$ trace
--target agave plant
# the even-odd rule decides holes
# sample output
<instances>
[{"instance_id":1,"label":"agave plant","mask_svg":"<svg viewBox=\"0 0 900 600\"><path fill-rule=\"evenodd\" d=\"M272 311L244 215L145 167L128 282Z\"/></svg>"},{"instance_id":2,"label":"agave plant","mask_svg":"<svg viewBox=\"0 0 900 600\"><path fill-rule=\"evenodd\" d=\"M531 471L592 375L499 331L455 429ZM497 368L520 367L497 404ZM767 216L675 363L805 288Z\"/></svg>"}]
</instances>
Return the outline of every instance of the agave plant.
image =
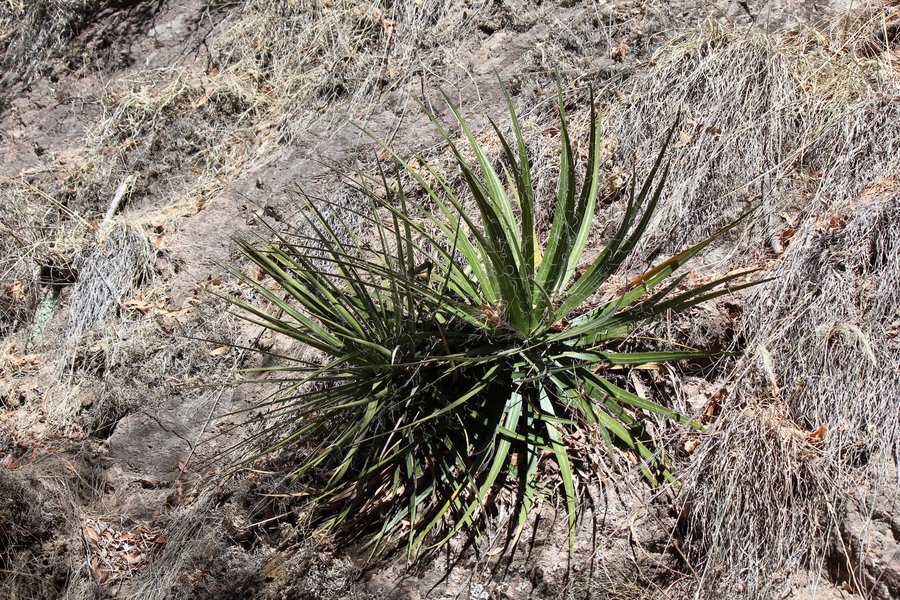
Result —
<instances>
[{"instance_id":1,"label":"agave plant","mask_svg":"<svg viewBox=\"0 0 900 600\"><path fill-rule=\"evenodd\" d=\"M510 533L518 535L539 492L537 472L542 461L555 461L570 528L576 520L575 454L566 446L567 432L584 426L598 432L610 454L632 453L649 479L671 478L663 453L649 442L642 426L649 412L696 427L673 409L640 397L613 382L608 370L651 362L709 357L708 352L617 352L625 335L671 311L680 311L723 294L731 276L681 292L684 277L672 274L722 232L672 257L633 280L608 303L591 299L634 251L660 199L668 169L663 163L671 131L642 185L632 182L622 223L597 258L582 265L598 198L601 135L592 103L586 170L580 178L560 94L561 161L557 197L548 237L538 239L535 188L521 125L505 88L512 135L507 137L494 125L505 165L502 177L457 109L450 106L473 161L468 161L452 135L428 112L446 141L466 182L460 193L418 154L415 167L383 144L396 161L397 173L356 174L351 181L367 200L366 210L328 208L323 200L305 202L302 233L277 235L273 241L241 241L241 250L271 281L260 281L233 271L277 310L266 310L234 298L247 319L318 350L325 358L312 364L295 360L275 369L284 388L273 399L264 434L279 434L263 452L298 444L303 449L293 475L318 497L324 528L351 536L366 535L375 548L388 536L404 543L413 556L441 545L462 528L476 533L484 522L486 509L502 489L515 510ZM731 292L751 284L733 283Z\"/></svg>"}]
</instances>

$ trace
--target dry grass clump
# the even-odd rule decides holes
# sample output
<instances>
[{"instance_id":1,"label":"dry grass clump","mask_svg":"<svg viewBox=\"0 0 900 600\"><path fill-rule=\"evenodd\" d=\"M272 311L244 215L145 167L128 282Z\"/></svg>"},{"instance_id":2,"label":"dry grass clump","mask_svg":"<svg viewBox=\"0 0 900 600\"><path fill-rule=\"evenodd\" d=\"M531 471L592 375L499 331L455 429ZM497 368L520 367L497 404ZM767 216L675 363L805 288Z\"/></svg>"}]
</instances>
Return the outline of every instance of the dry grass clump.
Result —
<instances>
[{"instance_id":1,"label":"dry grass clump","mask_svg":"<svg viewBox=\"0 0 900 600\"><path fill-rule=\"evenodd\" d=\"M57 364L56 375L63 376L62 385L48 387L42 409L53 424L70 433L83 400L71 401L84 387L81 376L86 374L91 381L102 378L110 366L115 347L129 345L117 337L116 328L125 314L134 289L151 282L154 255L144 234L138 226L126 225L97 227L68 207L72 198L58 195L59 183L41 173L2 178L0 182L0 247L0 341L38 365ZM14 388L26 376L13 370L8 373L8 384ZM105 395L86 401L96 409ZM18 355L14 360L18 363L25 359Z\"/></svg>"},{"instance_id":2,"label":"dry grass clump","mask_svg":"<svg viewBox=\"0 0 900 600\"><path fill-rule=\"evenodd\" d=\"M32 322L40 300L48 294L58 292L61 287L73 283L77 274L77 264L82 255L90 227L87 222L67 207L64 202L45 190L46 173L24 173L19 176L0 176L0 338L5 336Z\"/></svg>"},{"instance_id":3,"label":"dry grass clump","mask_svg":"<svg viewBox=\"0 0 900 600\"><path fill-rule=\"evenodd\" d=\"M872 198L857 198L848 209L811 220L798 235L799 239L775 274L775 280L753 297L747 325L771 356L773 392L786 404L791 419L808 429L828 428L822 447L833 460L838 473L900 461L900 417L895 400L900 396L900 312L900 189L896 184Z\"/></svg>"},{"instance_id":4,"label":"dry grass clump","mask_svg":"<svg viewBox=\"0 0 900 600\"><path fill-rule=\"evenodd\" d=\"M541 12L505 5L510 14L510 27L522 29L519 25L532 26L540 15L549 26L548 38L535 43L518 58L515 71L507 81L511 89L540 103L542 94L551 89L557 78L578 85L591 82L601 89L620 84L627 77L634 74L633 61L644 58L659 44L662 32L671 30L673 19L666 4L626 1L586 3L572 11L568 5L544 6Z\"/></svg>"},{"instance_id":5,"label":"dry grass clump","mask_svg":"<svg viewBox=\"0 0 900 600\"><path fill-rule=\"evenodd\" d=\"M65 511L49 492L47 485L35 478L25 480L0 467L0 590L5 598L12 600L38 600L58 598L65 581L64 565L54 564L54 559L59 560L48 548L53 538L61 533L66 521Z\"/></svg>"},{"instance_id":6,"label":"dry grass clump","mask_svg":"<svg viewBox=\"0 0 900 600\"><path fill-rule=\"evenodd\" d=\"M309 120L329 111L335 102L346 106L346 113L352 114L372 102L372 97L383 89L396 87L412 75L419 60L417 56L427 45L450 39L442 29L453 28L456 24L443 22L450 5L449 0L409 0L360 3L353 0L301 3L287 1L275 2L251 0L222 24L223 32L213 52L214 70L245 73L260 91L271 96L280 106L273 112L280 117L282 128L309 125Z\"/></svg>"},{"instance_id":7,"label":"dry grass clump","mask_svg":"<svg viewBox=\"0 0 900 600\"><path fill-rule=\"evenodd\" d=\"M79 270L78 279L75 285L65 333L66 340L75 341L95 327L106 325L118 316L126 299L133 287L139 286L148 275L148 267L152 258L150 247L144 234L130 226L117 226L101 241L95 245Z\"/></svg>"},{"instance_id":8,"label":"dry grass clump","mask_svg":"<svg viewBox=\"0 0 900 600\"><path fill-rule=\"evenodd\" d=\"M145 327L135 326L126 317L126 308L135 291L150 281L152 274L150 266L153 258L148 242L139 227L120 225L111 229L105 236L94 243L79 266L78 277L71 293L66 323L61 332L62 351L57 370L66 376L60 390L65 390L55 411L61 424L67 428L76 420L76 416L83 407L88 409L89 419L81 418L81 428L88 433L109 432L117 421L138 403L135 394L146 397L151 386L140 384L149 376L158 379L163 373L132 373L128 367L138 360L144 361L158 349L146 340ZM136 343L143 348L140 357L129 356ZM91 397L86 400L77 400L80 394Z\"/></svg>"},{"instance_id":9,"label":"dry grass clump","mask_svg":"<svg viewBox=\"0 0 900 600\"><path fill-rule=\"evenodd\" d=\"M425 54L432 59L442 51L437 47L465 25L458 16L450 18L450 0L412 0L364 3L347 0L332 2L267 2L253 0L232 11L209 36L209 58L203 74L182 66L132 73L111 83L100 97L105 116L87 134L89 170L84 183L99 198L112 198L114 188L132 176L129 195L132 201L161 194L191 197L201 203L243 172L270 163L298 134L310 128L331 136L348 116L373 103L373 97L399 87L424 68Z\"/></svg>"},{"instance_id":10,"label":"dry grass clump","mask_svg":"<svg viewBox=\"0 0 900 600\"><path fill-rule=\"evenodd\" d=\"M650 158L640 150L658 138L680 111L683 121L675 143L676 152L667 203L658 214L654 234L644 240L649 249L663 242L666 248L679 248L696 236L704 236L734 218L754 202L763 204L762 227L756 236L780 252L778 235L783 228L776 213L790 207L794 196L815 186L809 170L824 169L828 162L812 151L854 105L873 92L873 74L879 69L876 59L854 53L854 45L861 34L850 31L825 32L809 27L771 35L754 28L742 28L710 21L700 29L675 38L655 54L646 71L614 91L622 108L613 111L607 122L610 132L621 140L620 150L627 155L635 152L643 163Z\"/></svg>"},{"instance_id":11,"label":"dry grass clump","mask_svg":"<svg viewBox=\"0 0 900 600\"><path fill-rule=\"evenodd\" d=\"M782 406L773 404L732 416L701 447L691 468L694 473L680 517L684 542L681 549L695 564L697 581L704 597L711 597L724 589L743 598L770 598L790 589L792 576L809 568L822 566L835 526L830 514L831 484L825 476L828 458L808 444L802 433L793 428Z\"/></svg>"},{"instance_id":12,"label":"dry grass clump","mask_svg":"<svg viewBox=\"0 0 900 600\"><path fill-rule=\"evenodd\" d=\"M1 182L0 189L3 200L0 204L0 336L4 336L31 319L36 305L38 292L36 266L33 259L38 246L35 229L23 228L22 223L35 222L36 218L26 214L29 208L33 208L20 200L18 190L7 182Z\"/></svg>"},{"instance_id":13,"label":"dry grass clump","mask_svg":"<svg viewBox=\"0 0 900 600\"><path fill-rule=\"evenodd\" d=\"M900 167L900 78L899 72L894 75L884 72L878 74L879 78L872 86L872 93L857 103L839 120L832 123L815 148L817 175L821 180L817 193L818 207L842 210L851 202L866 204L883 201L886 194L895 194L897 190L896 174Z\"/></svg>"},{"instance_id":14,"label":"dry grass clump","mask_svg":"<svg viewBox=\"0 0 900 600\"><path fill-rule=\"evenodd\" d=\"M795 576L808 570L820 577L845 578L857 592L866 592L857 575L842 566L854 563L849 541L840 536L842 514L860 500L852 496L860 490L874 498L882 485L896 490L900 451L900 364L900 190L896 182L900 113L900 93L881 56L852 54L866 27L807 36L805 57L821 57L822 49L843 49L811 70L804 57L803 83L776 106L792 103L793 124L765 113L743 129L748 163L771 175L772 191L784 176L806 179L792 206L784 195L763 203L766 216L785 220L768 257L777 256L771 272L772 281L755 290L745 302L742 329L751 357L735 375L719 419L685 476L689 497L685 512L684 545L697 562L700 581L709 594L742 588L741 597L764 598L788 589ZM722 151L717 165L734 186L744 174L735 156ZM694 198L694 209L711 218L718 199L704 194L688 195L691 186L682 188L682 198ZM716 175L699 161L702 177ZM759 126L767 127L771 137L753 132ZM844 87L837 86L838 76L846 77ZM733 201L717 205L727 212Z\"/></svg>"},{"instance_id":15,"label":"dry grass clump","mask_svg":"<svg viewBox=\"0 0 900 600\"><path fill-rule=\"evenodd\" d=\"M243 167L253 166L258 158L272 153L280 139L263 117L271 111L268 96L255 94L245 78L224 74L213 77L190 77L178 69L160 69L140 73L114 81L100 96L106 115L87 132L87 146L91 152L89 161L97 166L96 173L88 177L100 198L113 198L113 189L132 176L129 197L136 201L154 191L164 195L204 188L212 182L221 185Z\"/></svg>"},{"instance_id":16,"label":"dry grass clump","mask_svg":"<svg viewBox=\"0 0 900 600\"><path fill-rule=\"evenodd\" d=\"M224 563L224 549L220 546L223 533L209 515L215 511L212 494L207 493L188 505L180 508L171 515L164 534L166 542L142 572L138 573L129 586L129 591L136 597L149 599L204 597L198 593L217 567L216 563ZM243 574L234 573L234 582Z\"/></svg>"},{"instance_id":17,"label":"dry grass clump","mask_svg":"<svg viewBox=\"0 0 900 600\"><path fill-rule=\"evenodd\" d=\"M172 600L185 598L218 600L227 599L284 597L329 600L373 597L362 592L361 572L351 559L336 557L315 547L306 537L308 529L293 510L259 501L259 494L278 478L239 473L218 489L211 489L192 502L173 511L164 532L166 542L145 569L136 575L127 588L134 598Z\"/></svg>"},{"instance_id":18,"label":"dry grass clump","mask_svg":"<svg viewBox=\"0 0 900 600\"><path fill-rule=\"evenodd\" d=\"M96 244L80 269L65 331L66 340L76 340L95 327L105 325L117 317L127 296L135 286L139 286L146 276L151 257L150 249L145 235L129 226L117 226L104 239Z\"/></svg>"},{"instance_id":19,"label":"dry grass clump","mask_svg":"<svg viewBox=\"0 0 900 600\"><path fill-rule=\"evenodd\" d=\"M165 298L156 298L151 301L130 301L128 313L94 330L69 348L67 359L61 362L67 370L66 386L59 410L59 421L65 425L75 424L84 433L103 439L109 435L120 420L134 410L155 410L176 398L200 402L199 398L215 398L219 390L213 387L227 379L226 373L237 366L235 357L213 351L222 344L234 342L238 333L234 319L223 310L217 299L205 297L187 309L172 311L157 307L165 304ZM210 413L185 415L186 426L194 428L210 415L217 418L228 409L223 402ZM77 401L88 397L89 403Z\"/></svg>"},{"instance_id":20,"label":"dry grass clump","mask_svg":"<svg viewBox=\"0 0 900 600\"><path fill-rule=\"evenodd\" d=\"M50 52L62 49L84 23L89 14L104 3L99 0L7 0L0 4L0 67L4 72L0 80L0 88L19 80L27 84L39 74L43 61Z\"/></svg>"}]
</instances>

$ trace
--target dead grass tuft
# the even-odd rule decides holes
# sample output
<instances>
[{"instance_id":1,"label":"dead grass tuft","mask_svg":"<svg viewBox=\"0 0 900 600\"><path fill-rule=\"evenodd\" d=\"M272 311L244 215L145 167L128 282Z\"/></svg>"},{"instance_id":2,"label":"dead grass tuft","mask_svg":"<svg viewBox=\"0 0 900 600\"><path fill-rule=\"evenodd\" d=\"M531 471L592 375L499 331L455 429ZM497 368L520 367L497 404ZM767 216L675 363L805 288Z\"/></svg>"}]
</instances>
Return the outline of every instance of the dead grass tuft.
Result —
<instances>
[{"instance_id":1,"label":"dead grass tuft","mask_svg":"<svg viewBox=\"0 0 900 600\"><path fill-rule=\"evenodd\" d=\"M100 98L105 116L89 130L86 141L87 164L81 194L108 200L121 182L134 178L129 191L130 202L155 201L160 196L190 198L200 205L242 174L270 163L301 133L312 128L325 137L335 134L344 125L348 115L364 120L364 108L372 106L380 96L402 87L421 74L427 61L421 56L439 54L467 24L449 0L411 0L364 3L348 0L329 2L267 2L252 0L228 14L210 35L208 64L201 74L193 67L178 66L129 74L110 83Z\"/></svg>"},{"instance_id":2,"label":"dead grass tuft","mask_svg":"<svg viewBox=\"0 0 900 600\"><path fill-rule=\"evenodd\" d=\"M27 85L40 73L43 60L52 52L63 48L85 22L90 13L103 4L100 0L7 0L0 4L0 67L4 72L0 80L0 89L20 79Z\"/></svg>"},{"instance_id":3,"label":"dead grass tuft","mask_svg":"<svg viewBox=\"0 0 900 600\"><path fill-rule=\"evenodd\" d=\"M65 330L65 338L70 341L77 340L94 328L104 326L119 315L127 295L149 276L149 265L153 257L145 235L129 226L117 226L102 241L96 244L80 269Z\"/></svg>"},{"instance_id":4,"label":"dead grass tuft","mask_svg":"<svg viewBox=\"0 0 900 600\"><path fill-rule=\"evenodd\" d=\"M287 597L328 599L370 598L360 590L360 569L348 558L336 558L327 553L315 550L304 537L309 532L294 524L298 516L280 507L276 518L269 512L252 503L260 500L256 492L243 488L245 474L240 473L223 483L219 490L210 490L192 503L173 512L169 523L163 532L164 543L145 569L138 573L128 587L134 598L158 599L200 598L219 599L257 597L268 597L268 588L275 587Z\"/></svg>"},{"instance_id":5,"label":"dead grass tuft","mask_svg":"<svg viewBox=\"0 0 900 600\"><path fill-rule=\"evenodd\" d=\"M129 177L134 177L129 194L136 202L153 192L165 195L203 191L213 182L219 187L243 167L254 166L259 158L273 152L281 139L263 117L271 108L267 97L254 95L246 80L235 76L190 78L177 68L143 72L114 81L102 94L101 101L106 111L104 117L87 132L88 161L98 167L91 180L101 203L113 196L112 190Z\"/></svg>"},{"instance_id":6,"label":"dead grass tuft","mask_svg":"<svg viewBox=\"0 0 900 600\"><path fill-rule=\"evenodd\" d=\"M0 337L4 337L23 327L31 325L43 300L73 282L77 274L77 264L83 253L90 226L53 194L55 186L46 186L45 173L24 173L17 177L0 176Z\"/></svg>"},{"instance_id":7,"label":"dead grass tuft","mask_svg":"<svg viewBox=\"0 0 900 600\"><path fill-rule=\"evenodd\" d=\"M786 404L791 419L809 429L825 426L824 448L840 472L864 469L872 461L900 462L900 414L896 409L896 399L900 394L900 312L900 189L895 188L868 198L858 198L846 209L815 218L805 224L787 258L775 271L775 280L751 296L747 326L771 356L772 371L771 391Z\"/></svg>"},{"instance_id":8,"label":"dead grass tuft","mask_svg":"<svg viewBox=\"0 0 900 600\"><path fill-rule=\"evenodd\" d=\"M844 210L852 202L869 205L883 201L887 195L896 195L900 184L896 175L900 169L900 90L900 78L883 70L870 74L875 80L870 94L853 105L840 120L833 122L814 149L816 174L821 180L816 199L818 209ZM875 63L879 66L887 67L886 63Z\"/></svg>"},{"instance_id":9,"label":"dead grass tuft","mask_svg":"<svg viewBox=\"0 0 900 600\"><path fill-rule=\"evenodd\" d=\"M831 516L831 486L825 477L827 457L809 445L803 435L791 426L779 407L773 405L731 417L706 442L694 460L689 494L680 515L684 538L683 552L698 565L696 576L705 598L724 590L744 598L769 598L789 589L794 575L824 561L834 526Z\"/></svg>"},{"instance_id":10,"label":"dead grass tuft","mask_svg":"<svg viewBox=\"0 0 900 600\"><path fill-rule=\"evenodd\" d=\"M65 565L58 564L65 559L52 553L52 541L55 536L63 534L67 521L65 512L44 483L36 478L26 480L0 467L0 589L8 600L40 600L58 598L65 581Z\"/></svg>"},{"instance_id":11,"label":"dead grass tuft","mask_svg":"<svg viewBox=\"0 0 900 600\"><path fill-rule=\"evenodd\" d=\"M899 93L881 55L853 53L873 20L866 18L827 32L790 32L766 43L772 58L744 75L779 92L768 100L755 98L769 109L750 113L749 123L735 122L743 137L729 140L724 126L687 105L695 122L723 129L721 147L707 163L694 147L713 143L690 137L682 150L700 165L697 180L675 189L677 211L669 214L675 224L694 219L704 227L722 213L735 210L754 185L762 186L763 233L749 239L769 248L752 248L750 256L769 261L771 280L747 297L740 332L750 355L733 376L730 397L709 438L686 472L685 545L699 566L698 576L707 593L741 590L741 597L762 598L786 591L802 572L845 581L858 592L865 592L853 573L841 575L834 565L854 562L840 532L840 520L861 485L874 489L899 483L886 481L884 472L895 472L900 461L900 417L895 404L900 392L900 312L900 188L896 185ZM719 64L718 52L738 60L726 44L716 48L696 68ZM780 67L789 86L773 89L769 76L772 64ZM721 174L727 185L718 188L702 183ZM731 92L739 98L756 93L749 87ZM786 62L783 42L793 49L793 63ZM749 168L739 165L741 147ZM753 168L765 176L753 180Z\"/></svg>"},{"instance_id":12,"label":"dead grass tuft","mask_svg":"<svg viewBox=\"0 0 900 600\"><path fill-rule=\"evenodd\" d=\"M202 591L201 585L209 578L203 572L217 560L222 560L223 556L217 556L223 549L219 547L222 532L208 518L214 510L212 494L205 494L193 503L174 512L162 535L165 542L147 566L131 583L134 597L150 599L199 597L203 595L191 595L195 591Z\"/></svg>"},{"instance_id":13,"label":"dead grass tuft","mask_svg":"<svg viewBox=\"0 0 900 600\"><path fill-rule=\"evenodd\" d=\"M657 52L644 71L613 91L617 101L607 122L608 130L622 141L619 148L625 158L636 156L640 164L649 160L651 148L681 113L682 120L676 138L666 205L656 214L655 233L643 241L648 249L663 243L667 249L680 249L692 239L710 234L755 203L763 206L754 240L781 251L778 235L784 228L778 212L798 209L795 199L816 186L815 173L828 167L830 157L816 150L855 105L878 91L877 74L882 67L878 59L854 53L854 47L865 28L858 23L845 30L827 31L806 27L771 35L754 28L736 27L709 20L701 29L677 37Z\"/></svg>"}]
</instances>

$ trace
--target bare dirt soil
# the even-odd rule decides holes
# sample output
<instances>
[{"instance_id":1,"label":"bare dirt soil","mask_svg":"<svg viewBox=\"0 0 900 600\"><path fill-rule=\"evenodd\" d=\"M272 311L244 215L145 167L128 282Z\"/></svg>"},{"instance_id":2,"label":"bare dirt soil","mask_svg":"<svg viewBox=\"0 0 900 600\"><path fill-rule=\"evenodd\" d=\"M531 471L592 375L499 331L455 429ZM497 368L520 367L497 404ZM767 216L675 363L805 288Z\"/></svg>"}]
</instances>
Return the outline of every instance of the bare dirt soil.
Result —
<instances>
[{"instance_id":1,"label":"bare dirt soil","mask_svg":"<svg viewBox=\"0 0 900 600\"><path fill-rule=\"evenodd\" d=\"M0 598L888 598L900 596L900 151L900 10L893 2L858 5L795 0L731 2L450 0L225 2L213 0L91 1L41 0L0 6L0 157ZM354 123L400 149L420 152L436 165L449 164L447 151L417 101L448 117L441 89L469 116L478 136L490 139L490 122L506 114L497 74L508 84L533 145L539 176L558 169L557 77L582 138L590 87L602 112L610 156L602 171L609 198L598 215L598 244L622 210L622 189L633 170L641 171L680 109L670 186L632 271L695 242L758 203L757 214L695 264L692 277L711 277L758 266L772 282L654 326L646 334L692 346L738 350L740 356L708 364L635 371L629 388L706 421L705 434L660 428L677 464L681 488L650 489L629 462L617 470L596 459L588 438L568 441L585 449L583 502L571 558L565 518L549 494L511 552L504 532L455 541L438 555L410 566L401 551L370 562L366 549L315 536L304 491L285 482L290 452L233 466L255 448L235 445L255 434L265 399L278 388L256 370L272 356L306 356L309 350L238 319L222 295L257 301L225 268L248 269L233 240L297 225L297 192L329 198L348 193L334 166L370 169L378 162L374 144Z\"/></svg>"}]
</instances>

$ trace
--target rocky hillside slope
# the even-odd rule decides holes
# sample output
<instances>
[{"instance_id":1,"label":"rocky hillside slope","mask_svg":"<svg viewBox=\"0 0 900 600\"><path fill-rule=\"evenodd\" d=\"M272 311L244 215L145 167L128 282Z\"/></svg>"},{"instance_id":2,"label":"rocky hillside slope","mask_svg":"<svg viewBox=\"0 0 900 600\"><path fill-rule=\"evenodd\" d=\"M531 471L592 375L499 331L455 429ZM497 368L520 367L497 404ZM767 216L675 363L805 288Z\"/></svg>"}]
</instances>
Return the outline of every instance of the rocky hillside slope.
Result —
<instances>
[{"instance_id":1,"label":"rocky hillside slope","mask_svg":"<svg viewBox=\"0 0 900 600\"><path fill-rule=\"evenodd\" d=\"M623 0L284 0L8 1L0 6L0 471L0 596L7 598L888 598L900 596L900 98L900 10L894 2ZM497 74L509 87L533 152L539 196L550 197L559 162L556 81L560 82L577 144L586 139L590 89L603 116L605 158L597 240L612 233L632 172L644 173L665 133L680 113L667 192L629 270L639 271L701 239L756 205L760 209L691 267L696 280L759 267L768 283L655 325L642 334L689 346L737 351L733 358L635 371L626 378L630 389L704 421L704 434L658 426L679 473L680 488L649 488L628 461L612 466L583 438L566 442L583 448L583 498L572 557L562 510L549 494L512 552L499 533L453 543L439 555L408 566L402 552L369 562L366 550L314 536L307 490L285 481L290 451L242 464L267 398L278 388L258 369L269 361L308 356L308 350L238 319L222 295L260 302L224 268L249 269L233 240L297 226L297 193L351 203L340 169L376 172L379 151L357 124L404 152L417 152L449 170L450 154L418 103L450 117L441 89L469 116L477 138L493 143L490 122L506 116ZM560 484L548 469L547 490Z\"/></svg>"}]
</instances>

